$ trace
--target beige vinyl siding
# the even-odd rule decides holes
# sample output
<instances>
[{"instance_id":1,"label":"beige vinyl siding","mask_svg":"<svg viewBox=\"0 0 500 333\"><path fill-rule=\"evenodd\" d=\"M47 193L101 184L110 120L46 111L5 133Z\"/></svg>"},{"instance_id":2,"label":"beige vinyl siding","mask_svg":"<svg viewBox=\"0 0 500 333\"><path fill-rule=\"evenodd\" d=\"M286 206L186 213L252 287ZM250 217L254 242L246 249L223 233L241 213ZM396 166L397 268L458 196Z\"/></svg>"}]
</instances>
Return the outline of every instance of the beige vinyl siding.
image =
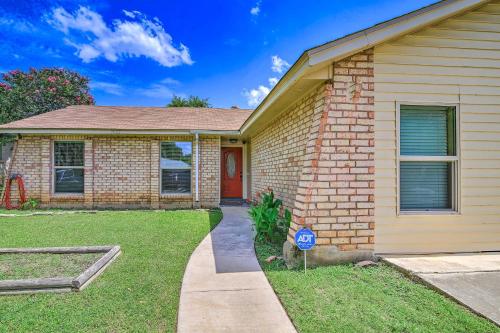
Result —
<instances>
[{"instance_id":1,"label":"beige vinyl siding","mask_svg":"<svg viewBox=\"0 0 500 333\"><path fill-rule=\"evenodd\" d=\"M494 1L488 5L410 35L398 39L375 48L375 163L376 167L375 212L376 228L375 249L376 253L415 253L500 250L500 1ZM460 121L459 129L461 164L459 184L461 193L460 198L461 209L460 214L397 216L397 159L396 104L412 102L459 105Z\"/></svg>"}]
</instances>

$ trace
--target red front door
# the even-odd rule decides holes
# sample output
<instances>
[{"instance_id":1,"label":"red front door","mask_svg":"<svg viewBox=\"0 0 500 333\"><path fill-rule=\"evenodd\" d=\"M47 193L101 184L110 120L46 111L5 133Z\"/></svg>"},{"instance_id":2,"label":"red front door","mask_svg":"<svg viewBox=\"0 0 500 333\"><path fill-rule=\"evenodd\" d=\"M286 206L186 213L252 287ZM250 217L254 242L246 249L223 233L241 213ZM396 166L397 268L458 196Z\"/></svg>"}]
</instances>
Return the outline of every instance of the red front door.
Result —
<instances>
[{"instance_id":1,"label":"red front door","mask_svg":"<svg viewBox=\"0 0 500 333\"><path fill-rule=\"evenodd\" d=\"M223 147L221 153L221 198L242 198L242 148L238 147Z\"/></svg>"}]
</instances>

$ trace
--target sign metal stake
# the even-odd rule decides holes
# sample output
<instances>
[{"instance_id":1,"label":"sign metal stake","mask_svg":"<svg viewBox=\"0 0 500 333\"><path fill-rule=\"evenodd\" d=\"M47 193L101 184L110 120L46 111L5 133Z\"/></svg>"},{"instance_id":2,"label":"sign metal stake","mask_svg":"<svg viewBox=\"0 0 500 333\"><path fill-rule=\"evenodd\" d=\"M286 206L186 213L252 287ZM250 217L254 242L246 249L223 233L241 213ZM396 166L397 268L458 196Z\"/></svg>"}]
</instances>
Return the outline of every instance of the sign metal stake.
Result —
<instances>
[{"instance_id":1,"label":"sign metal stake","mask_svg":"<svg viewBox=\"0 0 500 333\"><path fill-rule=\"evenodd\" d=\"M307 265L307 250L304 250L304 272L306 275Z\"/></svg>"}]
</instances>

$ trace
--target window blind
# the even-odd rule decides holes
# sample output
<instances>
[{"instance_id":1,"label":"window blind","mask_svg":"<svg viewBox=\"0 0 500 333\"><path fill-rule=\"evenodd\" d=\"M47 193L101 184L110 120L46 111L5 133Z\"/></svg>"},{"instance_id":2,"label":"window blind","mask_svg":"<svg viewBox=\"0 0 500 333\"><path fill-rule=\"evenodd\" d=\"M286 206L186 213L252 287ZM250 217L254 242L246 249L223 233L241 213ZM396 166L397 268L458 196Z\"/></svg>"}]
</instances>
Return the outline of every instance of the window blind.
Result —
<instances>
[{"instance_id":1,"label":"window blind","mask_svg":"<svg viewBox=\"0 0 500 333\"><path fill-rule=\"evenodd\" d=\"M450 192L450 163L444 162L401 162L400 169L400 190L401 204L400 208L403 210L420 210L443 209L451 209Z\"/></svg>"},{"instance_id":2,"label":"window blind","mask_svg":"<svg viewBox=\"0 0 500 333\"><path fill-rule=\"evenodd\" d=\"M400 155L427 156L445 156L453 152L449 149L448 138L448 119L449 107L401 106L400 137Z\"/></svg>"}]
</instances>

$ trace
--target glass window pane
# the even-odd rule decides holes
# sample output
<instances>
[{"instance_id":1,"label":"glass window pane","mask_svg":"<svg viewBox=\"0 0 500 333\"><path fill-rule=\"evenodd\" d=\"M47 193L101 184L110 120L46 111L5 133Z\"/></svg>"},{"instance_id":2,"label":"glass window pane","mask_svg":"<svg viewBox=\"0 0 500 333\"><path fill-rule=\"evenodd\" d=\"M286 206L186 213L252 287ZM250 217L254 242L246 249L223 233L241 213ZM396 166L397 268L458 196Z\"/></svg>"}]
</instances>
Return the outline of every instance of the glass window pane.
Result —
<instances>
[{"instance_id":1,"label":"glass window pane","mask_svg":"<svg viewBox=\"0 0 500 333\"><path fill-rule=\"evenodd\" d=\"M84 142L54 142L54 160L55 166L84 166Z\"/></svg>"},{"instance_id":2,"label":"glass window pane","mask_svg":"<svg viewBox=\"0 0 500 333\"><path fill-rule=\"evenodd\" d=\"M423 210L452 209L451 198L451 182L450 180L452 163L444 162L401 162L400 167L400 206L401 210Z\"/></svg>"},{"instance_id":3,"label":"glass window pane","mask_svg":"<svg viewBox=\"0 0 500 333\"><path fill-rule=\"evenodd\" d=\"M236 169L236 163L235 154L231 152L230 152L227 157L226 166L226 173L229 179L230 178L231 179L235 177Z\"/></svg>"},{"instance_id":4,"label":"glass window pane","mask_svg":"<svg viewBox=\"0 0 500 333\"><path fill-rule=\"evenodd\" d=\"M451 156L455 155L455 149L454 145L455 137L454 108L435 106L401 106L400 125L400 147L401 155L436 156Z\"/></svg>"},{"instance_id":5,"label":"glass window pane","mask_svg":"<svg viewBox=\"0 0 500 333\"><path fill-rule=\"evenodd\" d=\"M55 168L55 193L84 193L84 169L60 168Z\"/></svg>"},{"instance_id":6,"label":"glass window pane","mask_svg":"<svg viewBox=\"0 0 500 333\"><path fill-rule=\"evenodd\" d=\"M162 193L191 193L191 170L181 169L167 169L162 171Z\"/></svg>"},{"instance_id":7,"label":"glass window pane","mask_svg":"<svg viewBox=\"0 0 500 333\"><path fill-rule=\"evenodd\" d=\"M161 158L160 165L161 169L191 169L192 159L192 142L163 142L161 145Z\"/></svg>"}]
</instances>

